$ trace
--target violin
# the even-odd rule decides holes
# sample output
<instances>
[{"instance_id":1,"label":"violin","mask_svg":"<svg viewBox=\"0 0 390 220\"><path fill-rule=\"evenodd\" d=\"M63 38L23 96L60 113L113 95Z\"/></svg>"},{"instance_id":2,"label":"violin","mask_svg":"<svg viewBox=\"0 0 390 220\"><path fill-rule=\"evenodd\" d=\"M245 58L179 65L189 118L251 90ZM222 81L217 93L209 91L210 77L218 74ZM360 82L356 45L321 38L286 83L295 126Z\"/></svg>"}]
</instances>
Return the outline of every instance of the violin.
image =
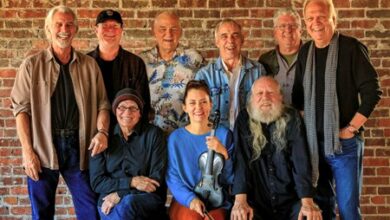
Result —
<instances>
[{"instance_id":1,"label":"violin","mask_svg":"<svg viewBox=\"0 0 390 220\"><path fill-rule=\"evenodd\" d=\"M208 149L208 151L201 154L198 161L199 166L202 173L202 178L195 187L194 191L198 196L204 203L206 207L213 208L217 208L223 205L224 197L223 193L222 188L219 183L219 176L224 166L224 158L222 154L216 153L213 149ZM215 131L218 126L220 118L220 114L217 109L212 125L211 136L215 136Z\"/></svg>"}]
</instances>

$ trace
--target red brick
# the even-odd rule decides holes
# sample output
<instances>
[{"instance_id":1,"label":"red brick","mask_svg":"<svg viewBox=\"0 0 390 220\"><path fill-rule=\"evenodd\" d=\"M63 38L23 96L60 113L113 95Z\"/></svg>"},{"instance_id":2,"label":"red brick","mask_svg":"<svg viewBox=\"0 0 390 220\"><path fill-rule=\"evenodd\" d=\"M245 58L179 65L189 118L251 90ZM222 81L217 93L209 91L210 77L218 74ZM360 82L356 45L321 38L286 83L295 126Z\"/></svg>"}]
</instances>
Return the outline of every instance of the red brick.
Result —
<instances>
[{"instance_id":1,"label":"red brick","mask_svg":"<svg viewBox=\"0 0 390 220\"><path fill-rule=\"evenodd\" d=\"M290 1L280 0L266 0L266 4L265 2L266 7L287 7L291 6L291 5Z\"/></svg>"},{"instance_id":2,"label":"red brick","mask_svg":"<svg viewBox=\"0 0 390 220\"><path fill-rule=\"evenodd\" d=\"M363 177L363 184L366 185L385 185L389 184L389 178L387 177Z\"/></svg>"},{"instance_id":3,"label":"red brick","mask_svg":"<svg viewBox=\"0 0 390 220\"><path fill-rule=\"evenodd\" d=\"M362 213L369 214L377 214L377 210L375 206L361 206L361 209Z\"/></svg>"},{"instance_id":4,"label":"red brick","mask_svg":"<svg viewBox=\"0 0 390 220\"><path fill-rule=\"evenodd\" d=\"M365 195L376 195L377 193L377 187L372 187L363 185L362 190L362 194Z\"/></svg>"},{"instance_id":5,"label":"red brick","mask_svg":"<svg viewBox=\"0 0 390 220\"><path fill-rule=\"evenodd\" d=\"M180 7L189 8L196 8L201 7L203 8L207 6L207 0L179 0L179 3Z\"/></svg>"},{"instance_id":6,"label":"red brick","mask_svg":"<svg viewBox=\"0 0 390 220\"><path fill-rule=\"evenodd\" d=\"M385 204L385 200L386 200L384 196L373 196L372 198L371 196L371 201L372 203L377 205L380 204Z\"/></svg>"},{"instance_id":7,"label":"red brick","mask_svg":"<svg viewBox=\"0 0 390 220\"><path fill-rule=\"evenodd\" d=\"M377 26L378 21L376 20L353 20L351 23L351 27L354 28L360 28L371 29L375 27L376 24Z\"/></svg>"},{"instance_id":8,"label":"red brick","mask_svg":"<svg viewBox=\"0 0 390 220\"><path fill-rule=\"evenodd\" d=\"M178 1L179 0L152 0L152 6L155 7L163 7L161 8L168 7L175 7L177 5Z\"/></svg>"},{"instance_id":9,"label":"red brick","mask_svg":"<svg viewBox=\"0 0 390 220\"><path fill-rule=\"evenodd\" d=\"M19 18L42 18L46 17L47 11L42 9L27 9L23 10L19 10L17 14Z\"/></svg>"},{"instance_id":10,"label":"red brick","mask_svg":"<svg viewBox=\"0 0 390 220\"><path fill-rule=\"evenodd\" d=\"M390 187L378 187L378 194L382 195L383 194L390 195Z\"/></svg>"},{"instance_id":11,"label":"red brick","mask_svg":"<svg viewBox=\"0 0 390 220\"><path fill-rule=\"evenodd\" d=\"M381 19L386 18L390 18L390 10L388 9L386 10L368 10L367 13L367 17L370 18L379 18Z\"/></svg>"},{"instance_id":12,"label":"red brick","mask_svg":"<svg viewBox=\"0 0 390 220\"><path fill-rule=\"evenodd\" d=\"M4 202L9 205L15 205L19 202L18 201L17 197L4 197Z\"/></svg>"},{"instance_id":13,"label":"red brick","mask_svg":"<svg viewBox=\"0 0 390 220\"><path fill-rule=\"evenodd\" d=\"M378 213L385 214L385 213L390 214L390 207L388 206L378 206L377 209L378 209Z\"/></svg>"},{"instance_id":14,"label":"red brick","mask_svg":"<svg viewBox=\"0 0 390 220\"><path fill-rule=\"evenodd\" d=\"M8 0L4 2L3 5L4 8L27 8L32 7L32 1L26 0Z\"/></svg>"},{"instance_id":15,"label":"red brick","mask_svg":"<svg viewBox=\"0 0 390 220\"><path fill-rule=\"evenodd\" d=\"M363 172L364 176L376 176L376 170L375 168L367 167L363 167Z\"/></svg>"},{"instance_id":16,"label":"red brick","mask_svg":"<svg viewBox=\"0 0 390 220\"><path fill-rule=\"evenodd\" d=\"M195 11L194 12L194 17L197 18L220 18L221 16L221 10L197 10Z\"/></svg>"},{"instance_id":17,"label":"red brick","mask_svg":"<svg viewBox=\"0 0 390 220\"><path fill-rule=\"evenodd\" d=\"M365 145L369 147L370 146L384 146L385 144L385 140L381 138L380 139L376 138L377 139L369 138L371 139L366 139L365 141Z\"/></svg>"},{"instance_id":18,"label":"red brick","mask_svg":"<svg viewBox=\"0 0 390 220\"><path fill-rule=\"evenodd\" d=\"M229 18L236 17L247 17L249 14L248 10L244 9L232 9L228 10L222 10L222 14L221 17Z\"/></svg>"},{"instance_id":19,"label":"red brick","mask_svg":"<svg viewBox=\"0 0 390 220\"><path fill-rule=\"evenodd\" d=\"M241 8L247 8L260 7L264 6L264 0L237 0L237 5Z\"/></svg>"},{"instance_id":20,"label":"red brick","mask_svg":"<svg viewBox=\"0 0 390 220\"><path fill-rule=\"evenodd\" d=\"M381 167L377 168L377 175L380 176L390 176L390 167Z\"/></svg>"},{"instance_id":21,"label":"red brick","mask_svg":"<svg viewBox=\"0 0 390 220\"><path fill-rule=\"evenodd\" d=\"M1 69L0 72L0 78L5 77L3 78L10 77L15 77L16 75L16 71L13 69Z\"/></svg>"},{"instance_id":22,"label":"red brick","mask_svg":"<svg viewBox=\"0 0 390 220\"><path fill-rule=\"evenodd\" d=\"M389 159L387 158L381 158L375 157L377 158L364 158L363 161L363 165L366 166L389 166Z\"/></svg>"},{"instance_id":23,"label":"red brick","mask_svg":"<svg viewBox=\"0 0 390 220\"><path fill-rule=\"evenodd\" d=\"M234 7L235 5L235 0L212 0L214 1L209 1L209 7L212 8L219 8Z\"/></svg>"},{"instance_id":24,"label":"red brick","mask_svg":"<svg viewBox=\"0 0 390 220\"><path fill-rule=\"evenodd\" d=\"M92 7L101 8L117 8L119 5L119 1L115 0L104 0L106 1L100 0L95 0L93 1L92 2Z\"/></svg>"},{"instance_id":25,"label":"red brick","mask_svg":"<svg viewBox=\"0 0 390 220\"><path fill-rule=\"evenodd\" d=\"M338 10L338 17L341 18L355 18L355 19L360 17L363 18L365 17L365 13L364 9L352 9L350 10Z\"/></svg>"},{"instance_id":26,"label":"red brick","mask_svg":"<svg viewBox=\"0 0 390 220\"><path fill-rule=\"evenodd\" d=\"M28 206L21 207L19 206L14 206L16 207L12 207L10 211L12 214L17 215L27 215L31 214L31 208Z\"/></svg>"},{"instance_id":27,"label":"red brick","mask_svg":"<svg viewBox=\"0 0 390 220\"><path fill-rule=\"evenodd\" d=\"M364 7L369 8L378 8L379 2L379 0L368 0L370 1L364 0L352 0L352 7L356 7L359 8L363 7L364 9Z\"/></svg>"}]
</instances>

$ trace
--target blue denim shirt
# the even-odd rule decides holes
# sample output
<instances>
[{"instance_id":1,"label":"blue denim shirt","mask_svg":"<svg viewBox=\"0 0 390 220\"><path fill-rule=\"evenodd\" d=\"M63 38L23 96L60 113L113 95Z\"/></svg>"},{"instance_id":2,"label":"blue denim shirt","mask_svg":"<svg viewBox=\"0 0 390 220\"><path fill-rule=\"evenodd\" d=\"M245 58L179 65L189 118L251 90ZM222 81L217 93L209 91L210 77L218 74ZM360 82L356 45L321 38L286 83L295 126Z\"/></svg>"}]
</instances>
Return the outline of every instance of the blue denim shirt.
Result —
<instances>
[{"instance_id":1,"label":"blue denim shirt","mask_svg":"<svg viewBox=\"0 0 390 220\"><path fill-rule=\"evenodd\" d=\"M197 73L195 77L196 80L204 80L208 85L210 89L213 104L213 108L212 113L214 113L217 108L219 102L220 106L219 108L221 114L220 123L225 126L229 128L230 126L229 119L230 99L230 95L229 80L224 70L221 57L220 57L215 61L210 63L206 66L200 69ZM243 56L242 59L242 66L240 74L239 83L239 91L234 91L238 93L239 105L234 107L237 108L244 109L246 105L249 93L250 93L253 82L262 75L266 75L266 72L262 64L261 64L256 61L251 60Z\"/></svg>"}]
</instances>

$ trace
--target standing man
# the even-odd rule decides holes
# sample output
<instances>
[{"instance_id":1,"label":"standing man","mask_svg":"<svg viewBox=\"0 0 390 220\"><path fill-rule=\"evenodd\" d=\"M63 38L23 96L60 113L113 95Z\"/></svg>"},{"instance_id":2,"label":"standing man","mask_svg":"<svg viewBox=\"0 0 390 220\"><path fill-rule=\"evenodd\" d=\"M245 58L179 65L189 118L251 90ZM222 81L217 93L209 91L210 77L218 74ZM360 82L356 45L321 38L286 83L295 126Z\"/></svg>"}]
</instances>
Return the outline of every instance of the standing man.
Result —
<instances>
[{"instance_id":1,"label":"standing man","mask_svg":"<svg viewBox=\"0 0 390 220\"><path fill-rule=\"evenodd\" d=\"M335 180L338 209L341 219L346 220L355 219L361 219L359 200L361 185L363 142L362 137L362 127L380 99L381 92L379 88L377 74L369 59L367 48L356 39L339 33L335 31L336 23L336 13L332 0L307 0L304 4L304 18L308 33L313 40L303 45L299 53L296 69L296 76L293 91L293 104L300 110L304 110L304 118L309 146L312 160L313 174L313 182L317 189L317 201L323 211L324 219L335 219L335 204L333 182Z\"/></svg>"},{"instance_id":2,"label":"standing man","mask_svg":"<svg viewBox=\"0 0 390 220\"><path fill-rule=\"evenodd\" d=\"M150 109L150 99L148 83L146 72L145 65L141 58L128 51L123 49L120 44L123 31L123 23L122 18L119 12L109 9L100 12L96 19L96 26L95 30L99 43L95 50L91 51L88 55L92 56L98 64L102 73L107 94L109 101L112 102L116 93L123 88L131 88L136 90L140 94L142 94L145 104L142 115L145 120L147 120ZM110 131L111 133L116 123L116 117L111 112L111 127Z\"/></svg>"},{"instance_id":3,"label":"standing man","mask_svg":"<svg viewBox=\"0 0 390 220\"><path fill-rule=\"evenodd\" d=\"M179 18L175 13L168 11L164 11L156 16L153 24L152 29L157 45L153 48L142 53L141 56L144 60L146 64L151 98L151 105L154 110L154 124L160 127L167 134L176 129L184 125L186 121L185 115L182 109L182 102L184 90L187 82L195 77L195 74L204 63L204 59L198 52L193 49L186 49L178 44L182 33L182 29L180 23Z\"/></svg>"},{"instance_id":4,"label":"standing man","mask_svg":"<svg viewBox=\"0 0 390 220\"><path fill-rule=\"evenodd\" d=\"M55 195L60 173L62 175L71 193L76 213L78 219L99 219L96 207L96 197L89 184L88 163L89 154L96 155L106 149L109 123L109 112L110 107L99 68L93 59L76 51L71 45L78 28L76 15L71 9L65 6L57 6L50 10L45 21L46 36L50 42L50 47L24 60L19 69L17 74L11 96L18 134L22 147L23 166L27 175L27 181L29 196L31 203L33 219L53 219L55 211Z\"/></svg>"},{"instance_id":5,"label":"standing man","mask_svg":"<svg viewBox=\"0 0 390 220\"><path fill-rule=\"evenodd\" d=\"M322 220L320 210L312 199L314 191L311 181L311 174L310 157L304 133L304 127L298 112L294 109L283 104L283 98L279 84L275 79L269 76L263 76L254 82L248 106L238 115L234 131L235 153L237 158L234 165L235 169L234 173L235 177L232 192L235 196L235 201L231 215L232 220L248 220L252 219L261 220L265 219L301 220L304 215L307 220Z\"/></svg>"},{"instance_id":6,"label":"standing man","mask_svg":"<svg viewBox=\"0 0 390 220\"><path fill-rule=\"evenodd\" d=\"M294 84L296 60L301 43L301 34L302 32L300 22L301 20L299 15L293 8L284 8L278 10L275 14L273 19L274 25L274 33L273 31L274 38L277 44L274 49L264 54L259 58L259 62L263 64L268 74L272 75L280 83L283 93L284 99L284 103L290 105L292 104L291 98L293 83Z\"/></svg>"},{"instance_id":7,"label":"standing man","mask_svg":"<svg viewBox=\"0 0 390 220\"><path fill-rule=\"evenodd\" d=\"M228 128L233 129L235 119L241 109L239 108L246 105L248 94L254 81L261 76L265 74L265 70L263 66L256 61L253 61L241 55L241 49L244 39L240 25L235 20L227 19L219 22L215 28L215 43L219 50L220 57L215 61L210 63L199 71L196 76L196 80L205 80L211 91L213 106L213 113L218 109L221 115L221 124Z\"/></svg>"}]
</instances>

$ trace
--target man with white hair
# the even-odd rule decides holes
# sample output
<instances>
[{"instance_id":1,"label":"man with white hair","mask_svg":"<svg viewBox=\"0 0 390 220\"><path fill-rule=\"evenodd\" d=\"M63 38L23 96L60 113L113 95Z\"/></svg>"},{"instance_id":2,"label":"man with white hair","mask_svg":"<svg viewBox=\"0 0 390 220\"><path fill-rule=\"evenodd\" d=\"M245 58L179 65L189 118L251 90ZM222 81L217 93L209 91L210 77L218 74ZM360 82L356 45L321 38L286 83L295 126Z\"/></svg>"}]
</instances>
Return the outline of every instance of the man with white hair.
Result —
<instances>
[{"instance_id":1,"label":"man with white hair","mask_svg":"<svg viewBox=\"0 0 390 220\"><path fill-rule=\"evenodd\" d=\"M88 162L89 156L98 154L107 148L110 104L107 99L104 85L99 68L93 58L78 52L71 45L78 28L77 17L71 9L65 6L58 6L51 9L46 17L45 26L46 35L50 42L50 47L36 54L25 59L19 68L11 94L11 97L18 135L22 146L23 165L27 176L27 183L33 219L53 219L55 211L55 197L60 173L64 179L71 193L76 214L78 219L98 219L96 204L96 196L89 185Z\"/></svg>"},{"instance_id":2,"label":"man with white hair","mask_svg":"<svg viewBox=\"0 0 390 220\"><path fill-rule=\"evenodd\" d=\"M306 29L312 40L303 45L298 55L295 79L292 96L293 105L299 110L303 110L308 144L311 155L313 174L313 183L316 187L316 198L325 219L336 219L335 204L336 198L341 220L356 220L361 219L360 206L360 198L363 150L364 145L361 134L364 124L380 99L381 93L378 82L378 76L370 60L367 48L355 38L347 36L336 31L336 12L332 0L305 0L303 12Z\"/></svg>"},{"instance_id":3,"label":"man with white hair","mask_svg":"<svg viewBox=\"0 0 390 220\"><path fill-rule=\"evenodd\" d=\"M253 84L249 101L246 107L238 116L235 124L234 135L235 151L234 172L235 177L232 190L235 200L230 219L237 220L255 219L259 220L266 219L301 219L305 216L307 220L322 220L320 208L312 200L314 190L311 183L311 174L310 157L304 134L304 127L298 112L294 109L283 104L281 90L277 81L269 76L262 76Z\"/></svg>"},{"instance_id":4,"label":"man with white hair","mask_svg":"<svg viewBox=\"0 0 390 220\"><path fill-rule=\"evenodd\" d=\"M220 123L226 127L232 130L234 126L234 122L239 112L241 107L246 105L248 95L253 82L262 75L265 75L265 69L261 64L246 57L241 54L241 49L244 42L244 37L242 31L241 25L232 19L224 19L217 24L214 31L215 37L215 44L219 50L219 58L199 70L195 77L198 80L204 80L208 85L211 91L211 96L213 104L212 114L218 109L220 112Z\"/></svg>"}]
</instances>

